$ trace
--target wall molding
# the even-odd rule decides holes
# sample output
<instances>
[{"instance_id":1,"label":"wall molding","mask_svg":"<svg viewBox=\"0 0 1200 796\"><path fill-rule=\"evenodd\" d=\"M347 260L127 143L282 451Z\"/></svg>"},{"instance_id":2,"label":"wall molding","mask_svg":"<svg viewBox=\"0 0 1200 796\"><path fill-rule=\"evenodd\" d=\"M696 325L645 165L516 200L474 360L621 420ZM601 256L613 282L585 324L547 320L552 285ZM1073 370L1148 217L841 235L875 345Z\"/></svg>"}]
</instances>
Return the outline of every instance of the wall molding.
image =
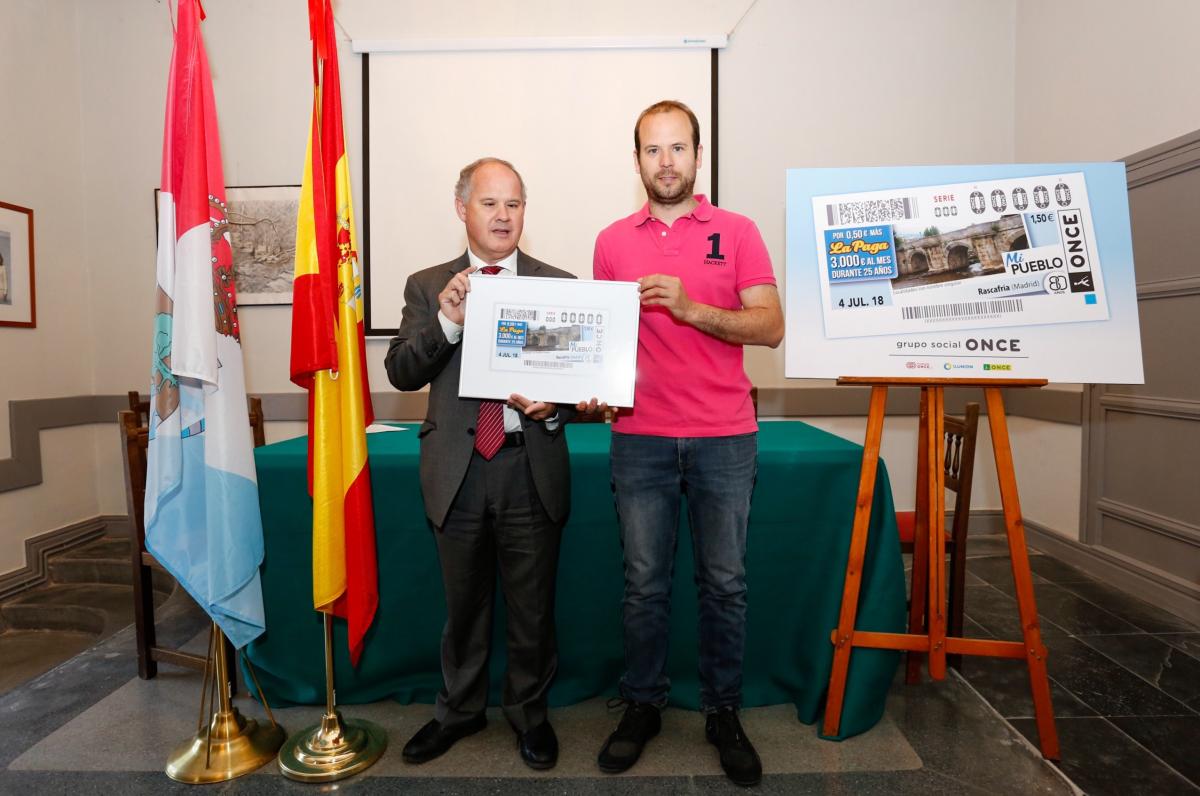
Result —
<instances>
[{"instance_id":1,"label":"wall molding","mask_svg":"<svg viewBox=\"0 0 1200 796\"><path fill-rule=\"evenodd\" d=\"M1127 174L1127 184L1130 189L1170 177L1193 168L1200 166L1200 131L1195 131L1133 154L1124 158Z\"/></svg>"},{"instance_id":2,"label":"wall molding","mask_svg":"<svg viewBox=\"0 0 1200 796\"><path fill-rule=\"evenodd\" d=\"M117 413L128 406L127 396L97 395L8 401L11 456L0 460L0 492L37 485L43 482L40 432L49 429L116 421Z\"/></svg>"},{"instance_id":3,"label":"wall molding","mask_svg":"<svg viewBox=\"0 0 1200 796\"><path fill-rule=\"evenodd\" d=\"M1159 398L1110 392L1106 392L1099 397L1100 407L1107 411L1122 412L1131 414L1152 415L1190 420L1200 419L1200 400Z\"/></svg>"},{"instance_id":4,"label":"wall molding","mask_svg":"<svg viewBox=\"0 0 1200 796\"><path fill-rule=\"evenodd\" d=\"M124 515L101 515L47 532L25 540L25 567L0 575L0 600L4 600L16 594L44 583L48 576L48 557L87 543L116 531L126 531L128 527L128 517Z\"/></svg>"},{"instance_id":5,"label":"wall molding","mask_svg":"<svg viewBox=\"0 0 1200 796\"><path fill-rule=\"evenodd\" d=\"M49 429L101 423L115 423L118 411L128 408L127 395L87 395L58 398L16 400L8 402L12 457L0 460L0 493L43 483L40 432ZM790 418L867 415L870 388L832 386L764 388L759 393L759 416ZM1007 415L1077 425L1082 421L1083 393L1069 390L1019 390L1005 393ZM419 420L425 416L428 398L427 392L372 392L373 407L379 420ZM304 422L307 418L307 395L302 392L260 393L267 422ZM888 399L888 413L893 416L917 416L919 409L918 388L891 388ZM980 389L949 388L945 391L947 412L961 414L967 401L983 402Z\"/></svg>"},{"instance_id":6,"label":"wall molding","mask_svg":"<svg viewBox=\"0 0 1200 796\"><path fill-rule=\"evenodd\" d=\"M1036 523L1026 520L1025 525L1030 546L1054 557L1116 588L1173 613L1194 624L1200 624L1200 586L1154 568L1098 545L1090 545L1064 537Z\"/></svg>"},{"instance_id":7,"label":"wall molding","mask_svg":"<svg viewBox=\"0 0 1200 796\"><path fill-rule=\"evenodd\" d=\"M1003 509L971 509L968 521L968 537L986 535L1002 535L1006 533ZM946 522L948 528L952 525L954 513L952 510L946 510ZM970 553L970 546L968 541L968 556Z\"/></svg>"},{"instance_id":8,"label":"wall molding","mask_svg":"<svg viewBox=\"0 0 1200 796\"><path fill-rule=\"evenodd\" d=\"M1137 297L1139 301L1145 300L1184 297L1200 293L1200 277L1181 277L1179 278L1142 282L1137 285Z\"/></svg>"},{"instance_id":9,"label":"wall molding","mask_svg":"<svg viewBox=\"0 0 1200 796\"><path fill-rule=\"evenodd\" d=\"M1101 514L1138 527L1156 534L1200 548L1200 527L1168 516L1145 510L1129 504L1106 497L1097 499L1097 510Z\"/></svg>"}]
</instances>

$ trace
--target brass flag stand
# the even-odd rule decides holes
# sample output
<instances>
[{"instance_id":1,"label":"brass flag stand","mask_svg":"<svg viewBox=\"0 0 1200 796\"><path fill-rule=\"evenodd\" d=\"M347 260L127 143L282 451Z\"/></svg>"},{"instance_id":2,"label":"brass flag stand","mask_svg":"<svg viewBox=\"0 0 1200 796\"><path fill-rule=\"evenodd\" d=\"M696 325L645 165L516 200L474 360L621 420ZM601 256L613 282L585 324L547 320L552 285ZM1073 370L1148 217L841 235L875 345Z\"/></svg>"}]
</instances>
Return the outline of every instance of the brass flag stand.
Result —
<instances>
[{"instance_id":1,"label":"brass flag stand","mask_svg":"<svg viewBox=\"0 0 1200 796\"><path fill-rule=\"evenodd\" d=\"M374 764L387 748L386 731L372 722L359 719L345 720L336 709L333 672L332 618L329 613L323 613L324 633L326 686L326 709L319 724L310 726L290 736L279 752L278 763L281 773L287 778L303 782L326 782L338 780L354 775Z\"/></svg>"},{"instance_id":2,"label":"brass flag stand","mask_svg":"<svg viewBox=\"0 0 1200 796\"><path fill-rule=\"evenodd\" d=\"M258 769L275 756L285 738L285 730L276 722L264 696L263 704L271 721L269 725L242 717L231 701L231 674L228 670L225 653L225 636L215 621L211 629L202 687L200 713L197 732L193 737L179 745L170 755L165 771L171 779L190 784L200 784L226 781ZM217 692L216 709L206 723L206 703L211 707L214 701L210 695L211 690Z\"/></svg>"}]
</instances>

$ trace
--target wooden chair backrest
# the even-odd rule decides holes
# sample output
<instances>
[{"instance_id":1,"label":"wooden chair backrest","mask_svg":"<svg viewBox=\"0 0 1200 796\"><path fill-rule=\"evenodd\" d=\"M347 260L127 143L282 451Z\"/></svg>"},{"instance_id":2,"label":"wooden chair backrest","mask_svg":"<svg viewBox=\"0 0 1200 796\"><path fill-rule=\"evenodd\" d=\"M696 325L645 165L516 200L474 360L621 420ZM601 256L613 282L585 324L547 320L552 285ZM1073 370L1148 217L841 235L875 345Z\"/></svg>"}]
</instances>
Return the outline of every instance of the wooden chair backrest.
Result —
<instances>
[{"instance_id":1,"label":"wooden chair backrest","mask_svg":"<svg viewBox=\"0 0 1200 796\"><path fill-rule=\"evenodd\" d=\"M967 403L963 418L948 415L944 416L945 450L944 468L946 488L956 493L952 537L957 541L965 536L968 521L980 405L974 402Z\"/></svg>"},{"instance_id":2,"label":"wooden chair backrest","mask_svg":"<svg viewBox=\"0 0 1200 796\"><path fill-rule=\"evenodd\" d=\"M121 410L118 416L118 423L121 435L126 489L127 506L140 547L144 547L144 509L147 463L148 429L139 422L137 411Z\"/></svg>"},{"instance_id":3,"label":"wooden chair backrest","mask_svg":"<svg viewBox=\"0 0 1200 796\"><path fill-rule=\"evenodd\" d=\"M131 389L128 393L129 410L134 412L141 425L148 426L149 422L149 399L141 399L139 392Z\"/></svg>"},{"instance_id":4,"label":"wooden chair backrest","mask_svg":"<svg viewBox=\"0 0 1200 796\"><path fill-rule=\"evenodd\" d=\"M138 391L128 391L130 409L119 411L118 420L122 443L127 505L139 546L144 550L144 508L147 470L148 424L149 401L141 399ZM248 396L248 416L255 448L265 445L265 422L261 398L257 396Z\"/></svg>"},{"instance_id":5,"label":"wooden chair backrest","mask_svg":"<svg viewBox=\"0 0 1200 796\"><path fill-rule=\"evenodd\" d=\"M265 418L262 407L262 399L258 396L248 396L248 403L249 421L252 429L253 443L255 448L265 446Z\"/></svg>"},{"instance_id":6,"label":"wooden chair backrest","mask_svg":"<svg viewBox=\"0 0 1200 796\"><path fill-rule=\"evenodd\" d=\"M258 396L248 396L248 415L252 433L254 447L261 447L265 444L265 417L262 407L262 399ZM149 399L141 399L139 391L132 390L127 392L130 409L141 426L149 426Z\"/></svg>"}]
</instances>

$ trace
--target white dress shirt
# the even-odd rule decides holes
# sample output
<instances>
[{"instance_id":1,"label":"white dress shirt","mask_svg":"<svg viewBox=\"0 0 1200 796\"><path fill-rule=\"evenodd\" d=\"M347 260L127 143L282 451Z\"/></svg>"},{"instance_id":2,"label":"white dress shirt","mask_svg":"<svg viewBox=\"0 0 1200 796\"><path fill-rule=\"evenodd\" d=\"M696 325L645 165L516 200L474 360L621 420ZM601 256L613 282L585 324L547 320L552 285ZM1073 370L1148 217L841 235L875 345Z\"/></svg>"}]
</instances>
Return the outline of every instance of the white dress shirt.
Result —
<instances>
[{"instance_id":1,"label":"white dress shirt","mask_svg":"<svg viewBox=\"0 0 1200 796\"><path fill-rule=\"evenodd\" d=\"M515 249L509 256L495 263L501 270L495 274L487 275L477 272L469 277L491 278L496 277L509 278L517 276L517 252ZM454 345L461 341L463 333L463 326L450 320L443 311L439 310L438 319L448 341ZM506 404L504 408L504 426L506 434L522 430L521 413ZM467 251L470 265L478 269L491 265L480 258L468 247ZM544 422L549 430L555 430L559 424L557 412Z\"/></svg>"}]
</instances>

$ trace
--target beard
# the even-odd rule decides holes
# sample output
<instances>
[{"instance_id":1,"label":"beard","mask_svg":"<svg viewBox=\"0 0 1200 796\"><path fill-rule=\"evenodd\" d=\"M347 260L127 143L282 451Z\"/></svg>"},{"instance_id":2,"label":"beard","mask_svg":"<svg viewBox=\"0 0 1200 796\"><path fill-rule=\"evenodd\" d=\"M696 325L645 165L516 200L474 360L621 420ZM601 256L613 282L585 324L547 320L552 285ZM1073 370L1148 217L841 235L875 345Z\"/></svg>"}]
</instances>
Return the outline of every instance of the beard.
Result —
<instances>
[{"instance_id":1,"label":"beard","mask_svg":"<svg viewBox=\"0 0 1200 796\"><path fill-rule=\"evenodd\" d=\"M650 200L656 204L668 206L678 204L692 198L696 175L694 171L690 175L679 172L660 172L652 177L642 172L642 180ZM660 186L654 179L667 173L672 173L678 178L674 186L666 187Z\"/></svg>"}]
</instances>

